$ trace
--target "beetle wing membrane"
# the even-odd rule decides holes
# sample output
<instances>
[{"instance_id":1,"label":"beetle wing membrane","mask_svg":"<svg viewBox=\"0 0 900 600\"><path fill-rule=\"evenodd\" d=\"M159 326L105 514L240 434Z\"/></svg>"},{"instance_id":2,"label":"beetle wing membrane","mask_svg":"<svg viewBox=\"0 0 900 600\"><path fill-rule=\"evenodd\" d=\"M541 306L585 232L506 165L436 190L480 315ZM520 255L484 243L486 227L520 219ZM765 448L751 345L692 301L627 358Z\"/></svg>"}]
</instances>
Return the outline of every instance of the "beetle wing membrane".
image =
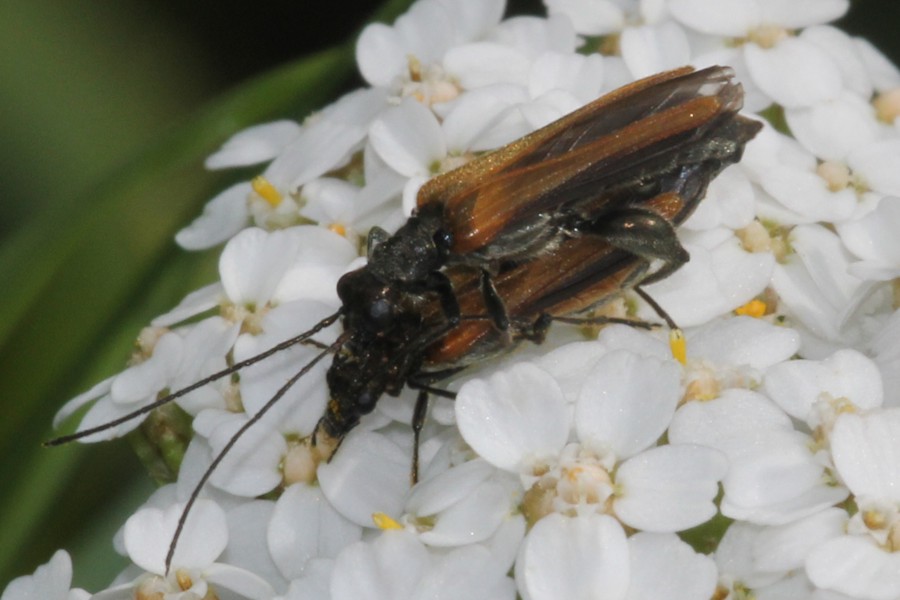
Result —
<instances>
[{"instance_id":1,"label":"beetle wing membrane","mask_svg":"<svg viewBox=\"0 0 900 600\"><path fill-rule=\"evenodd\" d=\"M731 81L732 72L729 68L715 67L697 72L684 69L643 80L619 90L498 151L478 159L453 172L435 178L420 190L419 205L442 203L453 238L452 252L465 258L475 253L477 261L531 254L557 232L546 226L549 214L561 220L571 211L581 218L595 218L607 210L608 205L623 206L664 190L666 174L679 176L678 171L692 164L734 159L741 145L754 135L759 125L736 115L742 100L741 87ZM709 180L722 166L714 164ZM658 189L640 189L655 182Z\"/></svg>"},{"instance_id":2,"label":"beetle wing membrane","mask_svg":"<svg viewBox=\"0 0 900 600\"><path fill-rule=\"evenodd\" d=\"M711 81L728 81L733 71L725 67L712 67L695 73L691 67L684 67L639 80L600 97L587 105L534 132L425 183L419 192L417 202L419 206L434 202L447 203L457 196L478 187L493 175L546 159L577 147L639 118L654 108L665 108L660 103L683 97L695 96L700 88ZM652 102L635 100L646 89L664 84L682 78L680 85L656 95ZM598 110L604 110L604 118L601 122L595 117ZM578 135L573 135L570 130L579 131Z\"/></svg>"},{"instance_id":3,"label":"beetle wing membrane","mask_svg":"<svg viewBox=\"0 0 900 600\"><path fill-rule=\"evenodd\" d=\"M460 254L479 252L491 258L494 246L498 253L509 254L506 236L519 234L524 227L541 222L540 215L553 214L560 220L573 215L583 219L597 218L609 209L639 202L643 196L656 194L660 188L672 184L665 181L666 176L688 166L681 154L699 138L715 138L716 118L721 112L721 105L716 98L702 97L662 112L653 114L580 148L495 178L446 207L447 220L455 226L451 231L454 240L453 251ZM707 157L698 155L691 159L702 162ZM525 246L521 251L526 255L531 250ZM647 191L640 191L652 183Z\"/></svg>"}]
</instances>

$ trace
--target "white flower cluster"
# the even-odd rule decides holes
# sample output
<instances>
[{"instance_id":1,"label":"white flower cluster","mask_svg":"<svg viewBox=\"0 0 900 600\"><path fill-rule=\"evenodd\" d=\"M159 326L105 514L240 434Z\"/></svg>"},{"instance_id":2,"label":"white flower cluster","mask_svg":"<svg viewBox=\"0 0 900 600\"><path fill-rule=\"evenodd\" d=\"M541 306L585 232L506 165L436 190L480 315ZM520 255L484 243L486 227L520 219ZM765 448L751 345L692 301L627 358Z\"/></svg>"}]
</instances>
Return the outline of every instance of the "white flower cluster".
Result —
<instances>
[{"instance_id":1,"label":"white flower cluster","mask_svg":"<svg viewBox=\"0 0 900 600\"><path fill-rule=\"evenodd\" d=\"M384 398L327 463L316 465L303 450L328 401L323 362L315 366L226 454L190 514L167 573L164 560L185 502L203 473L232 437L319 349L301 344L176 400L193 418L194 433L175 483L162 487L125 525L115 543L134 565L94 598L403 600L416 598L505 599L895 599L900 598L900 313L894 310L900 263L900 71L869 44L826 24L847 11L847 0L546 0L549 16L503 18L504 0L420 0L392 26L370 25L357 43L357 64L370 87L349 94L300 124L284 121L254 127L236 135L206 162L211 169L265 163L261 176L223 191L177 239L188 250L226 243L220 262L221 281L192 294L143 333L132 366L67 404L60 421L90 402L81 429L109 422L190 383L293 337L340 307L334 287L340 275L361 265L361 236L375 224L392 231L407 219L421 183L487 150L503 145L632 80L679 66L730 65L745 88L745 114L763 112L771 121L747 147L743 161L723 172L679 235L692 260L674 275L646 289L687 332L688 361L677 363L660 335L614 324L589 342L575 329L555 325L548 341L463 373L456 401L434 399L422 436L420 482L410 489L412 392ZM12 582L1 600L84 598L82 590L69 591L69 557L59 554L33 576ZM139 425L131 420L90 439L116 437ZM332 327L318 336L327 343L338 335ZM652 321L656 314L642 306L639 316Z\"/></svg>"}]
</instances>

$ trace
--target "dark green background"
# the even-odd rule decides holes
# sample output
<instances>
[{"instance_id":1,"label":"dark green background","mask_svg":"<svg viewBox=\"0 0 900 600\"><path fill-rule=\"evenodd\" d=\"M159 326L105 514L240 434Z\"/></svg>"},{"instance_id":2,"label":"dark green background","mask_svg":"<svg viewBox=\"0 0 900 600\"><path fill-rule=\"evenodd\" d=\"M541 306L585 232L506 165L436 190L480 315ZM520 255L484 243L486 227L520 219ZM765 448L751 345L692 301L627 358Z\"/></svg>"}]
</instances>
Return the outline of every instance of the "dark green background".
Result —
<instances>
[{"instance_id":1,"label":"dark green background","mask_svg":"<svg viewBox=\"0 0 900 600\"><path fill-rule=\"evenodd\" d=\"M228 179L203 173L201 160L235 129L278 116L300 117L355 84L351 39L379 4L269 0L265 2L93 0L0 0L0 382L0 590L11 577L31 571L61 546L73 552L76 565L76 584L94 590L104 586L124 563L110 559L112 532L152 490L126 443L44 450L38 444L50 435L50 418L62 401L121 368L130 343L141 326L193 289L214 278L215 253L184 255L170 239ZM896 60L900 53L900 2L858 0L842 27L867 37ZM511 2L513 12L540 12L540 3ZM388 9L395 14L407 2L395 0Z\"/></svg>"}]
</instances>

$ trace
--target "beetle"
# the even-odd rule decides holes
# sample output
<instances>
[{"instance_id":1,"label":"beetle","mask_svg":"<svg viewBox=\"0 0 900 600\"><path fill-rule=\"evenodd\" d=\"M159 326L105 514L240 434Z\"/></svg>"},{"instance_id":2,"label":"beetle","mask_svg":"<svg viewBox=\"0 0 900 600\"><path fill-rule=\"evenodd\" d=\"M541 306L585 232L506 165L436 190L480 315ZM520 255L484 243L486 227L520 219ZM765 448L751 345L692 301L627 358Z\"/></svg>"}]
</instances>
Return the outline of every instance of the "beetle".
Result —
<instances>
[{"instance_id":1,"label":"beetle","mask_svg":"<svg viewBox=\"0 0 900 600\"><path fill-rule=\"evenodd\" d=\"M428 391L428 383L527 340L540 342L549 322L585 312L625 290L665 278L690 259L674 232L700 202L710 181L724 168L740 159L744 146L762 125L738 114L744 94L727 66L696 71L687 67L638 80L519 140L427 182L419 191L416 211L392 237L377 229L369 238L369 264L344 276L338 284L344 330L348 333L327 374L332 399L312 438L324 460L331 456L344 437L385 393L397 396L406 385ZM420 429L428 394L419 394L413 431Z\"/></svg>"},{"instance_id":2,"label":"beetle","mask_svg":"<svg viewBox=\"0 0 900 600\"><path fill-rule=\"evenodd\" d=\"M552 321L578 321L579 315L632 288L652 303L639 287L663 279L690 259L676 236L676 227L688 218L703 197L710 181L725 167L740 160L744 146L761 129L761 123L738 115L744 95L729 67L683 68L637 80L522 138L427 182L419 191L414 213L393 236L375 227L368 237L368 264L343 276L336 286L342 307L309 331L108 424L51 440L51 446L80 438L127 421L294 344L312 342L312 336L339 320L344 331L293 377L237 431L203 475L183 512L166 561L167 568L188 512L208 478L237 440L271 408L292 384L326 356L334 354L326 376L331 398L311 437L310 447L317 461L329 461L345 437L385 394L398 395L406 386L419 390L412 423L415 437L412 478L415 482L419 433L424 420L429 394L453 395L432 385L478 361L507 352L522 341L541 342Z\"/></svg>"}]
</instances>

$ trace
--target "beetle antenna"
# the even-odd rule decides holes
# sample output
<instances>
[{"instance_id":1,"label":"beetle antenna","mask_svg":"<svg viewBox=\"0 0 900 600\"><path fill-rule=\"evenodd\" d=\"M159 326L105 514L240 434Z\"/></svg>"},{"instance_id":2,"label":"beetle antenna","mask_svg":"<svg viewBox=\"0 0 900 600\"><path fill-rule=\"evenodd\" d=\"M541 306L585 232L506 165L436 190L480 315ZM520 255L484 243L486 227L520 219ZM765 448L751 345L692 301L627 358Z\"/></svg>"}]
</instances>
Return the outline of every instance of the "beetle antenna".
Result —
<instances>
[{"instance_id":1,"label":"beetle antenna","mask_svg":"<svg viewBox=\"0 0 900 600\"><path fill-rule=\"evenodd\" d=\"M289 390L292 386L326 356L337 351L346 341L349 335L346 331L340 335L337 340L318 354L293 376L253 415L237 430L207 468L193 489L178 521L175 532L169 546L165 560L165 574L169 573L174 553L190 512L205 485L215 470L244 434L264 416ZM340 313L337 313L327 319L335 320Z\"/></svg>"},{"instance_id":2,"label":"beetle antenna","mask_svg":"<svg viewBox=\"0 0 900 600\"><path fill-rule=\"evenodd\" d=\"M312 336L334 323L343 312L339 310L318 323L309 330L299 335L284 341L261 353L246 359L206 377L196 382L125 415L103 424L71 434L58 437L44 442L45 447L57 446L81 439L112 428L148 413L193 391L256 363L294 345L307 342ZM313 342L318 347L322 346L317 342ZM326 347L331 351L333 346Z\"/></svg>"}]
</instances>

